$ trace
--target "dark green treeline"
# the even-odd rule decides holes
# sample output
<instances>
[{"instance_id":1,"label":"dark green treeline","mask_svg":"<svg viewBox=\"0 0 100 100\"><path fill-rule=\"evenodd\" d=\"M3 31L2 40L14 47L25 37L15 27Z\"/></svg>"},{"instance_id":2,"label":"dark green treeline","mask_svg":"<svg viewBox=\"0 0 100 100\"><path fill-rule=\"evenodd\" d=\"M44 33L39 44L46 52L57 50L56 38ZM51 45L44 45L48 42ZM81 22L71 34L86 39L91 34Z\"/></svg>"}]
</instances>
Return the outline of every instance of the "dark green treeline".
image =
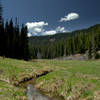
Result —
<instances>
[{"instance_id":1,"label":"dark green treeline","mask_svg":"<svg viewBox=\"0 0 100 100\"><path fill-rule=\"evenodd\" d=\"M29 44L31 56L31 58L37 58L50 59L58 57L73 55L78 53L83 54L87 52L89 60L90 59L94 59L98 57L97 55L97 51L99 51L100 49L100 25L96 25L87 29L76 31L69 34L73 34L73 35L69 37L65 36L67 37L59 41L58 40L56 41L56 37L54 37L55 39L53 42L45 43L41 43L41 40L40 43L36 44L35 41L32 43L31 44L32 40Z\"/></svg>"},{"instance_id":2,"label":"dark green treeline","mask_svg":"<svg viewBox=\"0 0 100 100\"><path fill-rule=\"evenodd\" d=\"M29 58L28 42L27 31L27 27L23 25L22 24L22 28L20 30L19 27L17 20L17 17L16 19L16 23L13 23L13 22L12 18L10 21L6 21L5 24L2 17L2 6L0 1L0 56L3 56L13 58L28 60Z\"/></svg>"}]
</instances>

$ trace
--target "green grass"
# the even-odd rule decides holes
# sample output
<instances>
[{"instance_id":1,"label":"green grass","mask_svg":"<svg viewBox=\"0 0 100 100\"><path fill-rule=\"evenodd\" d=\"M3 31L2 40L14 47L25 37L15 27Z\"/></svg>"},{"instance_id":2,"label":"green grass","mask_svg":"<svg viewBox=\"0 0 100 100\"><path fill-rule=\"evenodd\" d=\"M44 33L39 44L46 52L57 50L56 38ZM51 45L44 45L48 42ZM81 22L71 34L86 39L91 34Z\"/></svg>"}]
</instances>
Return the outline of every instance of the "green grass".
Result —
<instances>
[{"instance_id":1,"label":"green grass","mask_svg":"<svg viewBox=\"0 0 100 100\"><path fill-rule=\"evenodd\" d=\"M4 82L0 82L0 100L18 100L22 98L26 98L25 95L25 90L26 89L22 88L15 87L10 84Z\"/></svg>"},{"instance_id":2,"label":"green grass","mask_svg":"<svg viewBox=\"0 0 100 100\"><path fill-rule=\"evenodd\" d=\"M59 94L60 95L65 97L66 99L69 96L74 96L74 97L78 95L81 97L79 98L84 98L91 97L92 99L93 100L93 96L95 95L94 93L100 90L100 60L94 61L64 61L50 60L52 61L47 61L43 64L46 65L51 66L52 69L52 67L54 68L54 72L51 73L45 76L41 77L37 80L37 84L41 83L42 81L42 85L40 84L41 89L45 90L45 89L51 92L54 92ZM57 91L55 90L55 86L57 87ZM61 82L58 81L62 80L61 81ZM58 84L59 82L59 86Z\"/></svg>"},{"instance_id":3,"label":"green grass","mask_svg":"<svg viewBox=\"0 0 100 100\"><path fill-rule=\"evenodd\" d=\"M35 86L46 92L48 96L57 95L62 96L66 99L70 96L74 97L72 98L77 98L77 100L78 100L78 97L82 99L91 98L88 100L92 100L96 93L97 98L100 95L97 95L100 90L100 60L90 61L67 61L49 60L33 60L29 62L28 62L21 60L9 59L9 58L4 59L4 61L0 56L0 80L4 79L5 80L11 80L14 76L14 80L12 81L17 81L27 76L27 77L34 74L40 70L45 69L50 69L54 71L46 75L40 77L36 80L36 84ZM18 100L23 97L24 99L25 97L25 89L20 87L16 87L8 83L0 81L0 98L2 98L2 100ZM1 91L2 90L4 91Z\"/></svg>"},{"instance_id":4,"label":"green grass","mask_svg":"<svg viewBox=\"0 0 100 100\"><path fill-rule=\"evenodd\" d=\"M23 88L18 87L14 87L14 86L8 83L1 81L3 80L8 82L10 80L14 77L14 80L12 81L17 81L24 78L24 77L29 76L32 74L34 74L36 70L38 70L44 67L40 65L42 64L40 64L35 62L26 62L22 60L9 59L5 59L3 60L0 56L0 81L1 79L0 84L0 100L2 97L2 100L19 100L21 98L25 97L25 89Z\"/></svg>"}]
</instances>

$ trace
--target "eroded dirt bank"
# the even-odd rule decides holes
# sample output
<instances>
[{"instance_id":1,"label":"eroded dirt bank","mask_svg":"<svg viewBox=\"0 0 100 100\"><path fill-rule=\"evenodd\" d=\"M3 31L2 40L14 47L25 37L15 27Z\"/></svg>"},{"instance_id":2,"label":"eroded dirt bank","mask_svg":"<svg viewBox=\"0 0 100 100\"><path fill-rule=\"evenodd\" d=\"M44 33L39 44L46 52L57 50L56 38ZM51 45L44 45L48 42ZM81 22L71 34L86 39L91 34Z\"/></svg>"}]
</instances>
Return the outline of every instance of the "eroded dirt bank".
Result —
<instances>
[{"instance_id":1,"label":"eroded dirt bank","mask_svg":"<svg viewBox=\"0 0 100 100\"><path fill-rule=\"evenodd\" d=\"M43 70L45 69L40 69L42 70L38 70L32 75L24 77L16 81L13 81L16 79L12 78L14 79L11 79L11 83L16 86L21 86L19 85L24 84L30 82L34 80L34 84L36 79L45 75L47 75L47 74L52 72L52 70L48 69Z\"/></svg>"}]
</instances>

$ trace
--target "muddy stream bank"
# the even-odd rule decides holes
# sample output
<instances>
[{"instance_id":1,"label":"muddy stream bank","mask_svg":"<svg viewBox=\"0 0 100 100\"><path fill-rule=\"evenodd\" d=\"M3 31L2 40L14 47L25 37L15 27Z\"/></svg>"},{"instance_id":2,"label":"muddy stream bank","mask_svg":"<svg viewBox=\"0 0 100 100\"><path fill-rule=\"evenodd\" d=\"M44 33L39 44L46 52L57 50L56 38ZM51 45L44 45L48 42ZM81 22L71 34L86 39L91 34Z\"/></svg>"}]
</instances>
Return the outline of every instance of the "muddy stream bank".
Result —
<instances>
[{"instance_id":1,"label":"muddy stream bank","mask_svg":"<svg viewBox=\"0 0 100 100\"><path fill-rule=\"evenodd\" d=\"M33 80L35 79L31 80L27 82L20 84L20 86L25 88L26 90L26 95L28 100L63 100L65 99L61 97L56 95L57 96L53 96L49 97L48 94L49 93L47 93L42 90L36 88L35 85L35 80Z\"/></svg>"},{"instance_id":2,"label":"muddy stream bank","mask_svg":"<svg viewBox=\"0 0 100 100\"><path fill-rule=\"evenodd\" d=\"M38 89L35 87L36 83L35 83L37 78L41 77L48 74L49 73L53 71L44 71L43 73L39 74L38 73L34 79L34 77L26 78L28 79L25 78L21 81L19 82L18 86L23 87L26 89L26 95L28 100L64 100L64 98L57 95L54 95L51 93L46 92L42 90ZM50 94L50 96L47 95Z\"/></svg>"}]
</instances>

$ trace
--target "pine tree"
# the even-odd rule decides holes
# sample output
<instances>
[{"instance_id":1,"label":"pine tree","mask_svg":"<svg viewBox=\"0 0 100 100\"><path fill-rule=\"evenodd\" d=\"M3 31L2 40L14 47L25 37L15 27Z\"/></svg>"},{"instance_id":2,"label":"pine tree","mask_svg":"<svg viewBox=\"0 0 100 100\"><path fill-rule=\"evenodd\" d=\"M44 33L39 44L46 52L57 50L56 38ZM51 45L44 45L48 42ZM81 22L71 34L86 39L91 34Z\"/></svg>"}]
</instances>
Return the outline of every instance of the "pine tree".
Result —
<instances>
[{"instance_id":1,"label":"pine tree","mask_svg":"<svg viewBox=\"0 0 100 100\"><path fill-rule=\"evenodd\" d=\"M92 44L90 40L89 44L88 53L88 59L92 59Z\"/></svg>"},{"instance_id":2,"label":"pine tree","mask_svg":"<svg viewBox=\"0 0 100 100\"><path fill-rule=\"evenodd\" d=\"M5 28L5 38L6 44L5 49L6 53L5 51L5 56L9 57L10 56L9 52L10 54L10 48L9 50L10 45L10 41L8 31L9 33L9 25L8 21L6 21Z\"/></svg>"},{"instance_id":3,"label":"pine tree","mask_svg":"<svg viewBox=\"0 0 100 100\"><path fill-rule=\"evenodd\" d=\"M2 5L0 0L0 24L2 24L2 13L3 9L2 11Z\"/></svg>"},{"instance_id":4,"label":"pine tree","mask_svg":"<svg viewBox=\"0 0 100 100\"><path fill-rule=\"evenodd\" d=\"M20 40L21 44L20 42L21 45L20 50L21 50L20 55L21 53L21 58L25 60L28 60L29 58L29 53L28 40L27 34L28 30L27 32L27 27L23 25L22 24L21 35Z\"/></svg>"},{"instance_id":5,"label":"pine tree","mask_svg":"<svg viewBox=\"0 0 100 100\"><path fill-rule=\"evenodd\" d=\"M13 41L14 43L14 37L13 39L14 35L14 29L13 20L11 18L9 25L9 29L8 33L9 37L9 44L10 42L9 49L9 55L10 53L9 57L14 57L14 46Z\"/></svg>"},{"instance_id":6,"label":"pine tree","mask_svg":"<svg viewBox=\"0 0 100 100\"><path fill-rule=\"evenodd\" d=\"M14 38L13 36L14 40L13 38L14 42L13 41L14 49L14 56L15 58L19 58L19 54L20 50L19 47L20 43L19 38L20 36L19 31L19 27L18 22L16 17L15 23L16 21L14 31Z\"/></svg>"},{"instance_id":7,"label":"pine tree","mask_svg":"<svg viewBox=\"0 0 100 100\"><path fill-rule=\"evenodd\" d=\"M93 57L91 58L95 59L96 57L96 39L94 34L92 41L92 55Z\"/></svg>"},{"instance_id":8,"label":"pine tree","mask_svg":"<svg viewBox=\"0 0 100 100\"><path fill-rule=\"evenodd\" d=\"M2 16L2 5L0 0L0 56L1 56L5 55L2 53L4 53L3 48L4 50L4 26Z\"/></svg>"}]
</instances>

